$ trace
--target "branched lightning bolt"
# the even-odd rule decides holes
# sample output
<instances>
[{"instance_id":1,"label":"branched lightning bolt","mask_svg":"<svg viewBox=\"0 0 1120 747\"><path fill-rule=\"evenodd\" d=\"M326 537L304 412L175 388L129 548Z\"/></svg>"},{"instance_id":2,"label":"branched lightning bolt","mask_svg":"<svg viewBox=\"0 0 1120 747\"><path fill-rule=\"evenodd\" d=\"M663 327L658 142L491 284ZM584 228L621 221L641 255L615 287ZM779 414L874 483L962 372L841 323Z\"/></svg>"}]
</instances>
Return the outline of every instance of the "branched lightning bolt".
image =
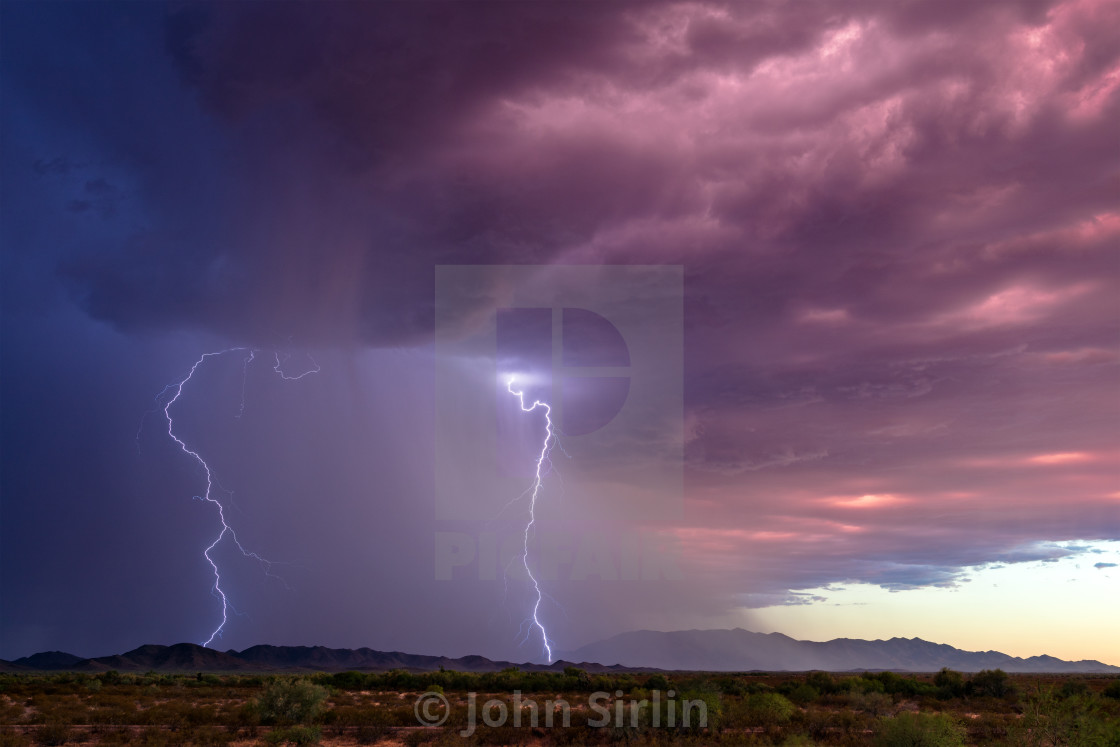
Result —
<instances>
[{"instance_id":1,"label":"branched lightning bolt","mask_svg":"<svg viewBox=\"0 0 1120 747\"><path fill-rule=\"evenodd\" d=\"M308 353L308 357L314 367L300 374L293 376L286 375L281 368L282 362L278 351L275 355L275 365L273 369L282 378L286 380L292 381L301 379L311 374L317 373L321 370L319 365L315 359ZM285 361L291 356L285 353L284 359Z\"/></svg>"},{"instance_id":2,"label":"branched lightning bolt","mask_svg":"<svg viewBox=\"0 0 1120 747\"><path fill-rule=\"evenodd\" d=\"M535 506L543 482L542 469L548 457L554 437L550 405L535 399L531 406L526 406L523 391L514 391L513 386L515 378L511 376L507 383L507 390L518 398L521 411L531 412L540 407L544 409L546 428L542 448L536 462L535 476L531 489L529 508L529 520L526 525L524 535L522 562L536 592L536 599L532 609L532 623L540 631L548 663L552 664L552 651L547 632L540 618L540 607L544 596L537 578L533 575L528 559L529 535L535 523Z\"/></svg>"},{"instance_id":3,"label":"branched lightning bolt","mask_svg":"<svg viewBox=\"0 0 1120 747\"><path fill-rule=\"evenodd\" d=\"M203 552L204 557L211 567L214 577L212 593L221 600L221 621L202 645L209 646L216 637L220 637L228 619L229 610L234 609L222 587L220 569L210 554L228 535L244 557L256 560L268 577L281 578L271 573L273 562L254 552L249 551L240 543L234 530L226 520L225 505L212 494L216 480L208 464L197 451L193 450L175 433L171 407L179 400L184 388L202 364L209 358L221 356L233 352L248 352L244 362L243 376L247 371L248 366L255 358L256 350L244 347L232 347L224 350L202 354L195 362L185 377L175 384L167 385L156 401L169 391L175 392L165 403L162 410L167 423L167 433L183 452L195 460L203 469L206 479L205 493L197 497L216 506L221 526L219 533ZM281 369L280 356L277 352L274 370L285 380L295 380L321 370L312 357L314 368L298 376L288 377ZM241 417L244 411L244 381L243 377L241 407L236 417Z\"/></svg>"}]
</instances>

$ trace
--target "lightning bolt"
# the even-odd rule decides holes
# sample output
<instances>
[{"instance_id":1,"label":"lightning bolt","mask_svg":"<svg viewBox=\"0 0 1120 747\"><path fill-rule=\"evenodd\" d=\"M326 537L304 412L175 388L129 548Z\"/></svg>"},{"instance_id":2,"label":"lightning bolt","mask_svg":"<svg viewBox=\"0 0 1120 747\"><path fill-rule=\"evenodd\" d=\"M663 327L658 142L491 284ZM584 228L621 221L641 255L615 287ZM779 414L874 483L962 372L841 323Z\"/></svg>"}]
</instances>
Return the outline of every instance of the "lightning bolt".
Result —
<instances>
[{"instance_id":1,"label":"lightning bolt","mask_svg":"<svg viewBox=\"0 0 1120 747\"><path fill-rule=\"evenodd\" d=\"M281 367L282 363L279 352L275 353L275 364L273 369L283 380L293 381L301 379L312 374L317 373L321 370L319 365L315 359L308 354L308 358L312 361L313 368L294 376L289 376L284 373ZM286 353L284 357L285 362L291 355Z\"/></svg>"},{"instance_id":2,"label":"lightning bolt","mask_svg":"<svg viewBox=\"0 0 1120 747\"><path fill-rule=\"evenodd\" d=\"M552 664L552 648L546 629L540 618L540 608L544 595L537 579L532 572L528 559L529 535L535 523L535 509L538 496L543 483L542 468L548 457L554 437L550 405L537 399L530 406L526 406L523 391L516 391L512 388L516 377L511 376L507 383L507 390L518 399L522 412L532 412L539 407L543 409L545 416L545 436L540 453L536 461L535 477L531 489L529 505L529 520L525 526L522 560L525 570L533 584L536 594L536 599L532 609L532 624L540 631L548 663Z\"/></svg>"},{"instance_id":3,"label":"lightning bolt","mask_svg":"<svg viewBox=\"0 0 1120 747\"><path fill-rule=\"evenodd\" d=\"M211 555L215 548L228 536L243 556L257 561L267 576L280 578L271 573L273 562L254 552L247 550L240 542L234 530L226 520L224 504L213 495L213 488L216 481L211 469L202 456L175 433L171 408L180 398L186 385L190 382L195 373L208 359L236 352L247 353L243 365L242 397L240 409L236 417L241 417L244 411L244 377L250 364L255 358L258 351L245 347L232 347L224 350L202 354L195 362L185 377L175 384L168 385L157 397L157 401L169 392L175 392L166 402L162 409L167 425L167 433L182 451L202 467L206 480L205 492L197 498L214 505L217 510L220 526L219 532L203 552L203 556L212 569L214 581L211 591L221 602L221 621L202 645L209 646L215 638L220 637L227 622L229 610L233 608L222 585L222 579L219 567ZM287 376L281 368L280 354L276 353L274 370L285 380L296 380L320 370L318 363L308 356L315 367L297 376Z\"/></svg>"}]
</instances>

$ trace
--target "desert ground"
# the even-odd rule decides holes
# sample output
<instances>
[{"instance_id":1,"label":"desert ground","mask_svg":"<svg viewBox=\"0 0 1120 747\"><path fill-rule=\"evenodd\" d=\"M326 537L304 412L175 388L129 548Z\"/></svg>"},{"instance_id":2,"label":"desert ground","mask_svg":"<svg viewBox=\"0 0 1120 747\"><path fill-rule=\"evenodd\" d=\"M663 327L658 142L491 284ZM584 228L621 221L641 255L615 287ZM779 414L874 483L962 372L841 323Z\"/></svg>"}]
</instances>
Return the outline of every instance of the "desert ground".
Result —
<instances>
[{"instance_id":1,"label":"desert ground","mask_svg":"<svg viewBox=\"0 0 1120 747\"><path fill-rule=\"evenodd\" d=\"M946 670L928 674L866 673L636 673L596 675L571 667L561 673L508 670L484 674L452 672L315 673L274 675L104 672L0 675L0 745L245 745L290 744L355 745L583 745L587 744L804 745L1120 745L1120 677L1113 675L1009 675L997 670L966 674ZM442 724L432 727L419 725L416 700L423 694L444 698L427 711ZM487 726L480 715L488 700L488 718L501 726ZM569 725L563 725L561 700L569 706ZM691 719L686 727L681 716L687 700ZM550 727L545 721L546 708L556 715ZM521 725L512 725L514 710L521 711ZM698 724L701 709L706 713L706 725ZM601 711L590 708L592 695Z\"/></svg>"}]
</instances>

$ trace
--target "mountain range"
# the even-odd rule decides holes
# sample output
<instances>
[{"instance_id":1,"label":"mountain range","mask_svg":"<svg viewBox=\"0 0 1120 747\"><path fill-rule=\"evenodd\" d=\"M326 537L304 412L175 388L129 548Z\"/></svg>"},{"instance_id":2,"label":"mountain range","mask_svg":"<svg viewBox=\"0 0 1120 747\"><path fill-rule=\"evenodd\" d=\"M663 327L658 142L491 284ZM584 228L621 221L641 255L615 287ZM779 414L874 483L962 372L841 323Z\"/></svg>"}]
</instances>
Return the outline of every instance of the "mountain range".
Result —
<instances>
[{"instance_id":1,"label":"mountain range","mask_svg":"<svg viewBox=\"0 0 1120 747\"><path fill-rule=\"evenodd\" d=\"M945 667L964 672L998 668L1008 672L1056 673L1120 673L1120 668L1091 660L1071 662L1049 656L1013 657L996 651L972 652L918 639L894 638L887 640L836 639L824 642L799 641L779 633L765 634L738 629L660 632L646 630L623 633L567 653L550 665L496 661L475 655L458 658L379 651L368 648L340 649L323 647L258 645L241 651L219 651L194 644L146 645L122 654L87 659L60 651L38 653L9 662L0 660L0 672L65 671L165 671L258 672L281 671L384 671L397 668L413 671L451 670L475 672L497 671L514 666L526 671L562 671L565 666L577 666L589 672L672 670L711 671L850 671L881 670L931 672Z\"/></svg>"},{"instance_id":2,"label":"mountain range","mask_svg":"<svg viewBox=\"0 0 1120 747\"><path fill-rule=\"evenodd\" d=\"M119 655L85 658L58 651L44 652L10 661L0 660L0 672L61 671L101 672L111 670L123 671L236 672L305 671L387 671L393 669L416 671L432 671L440 669L471 672L489 672L514 667L527 671L560 671L574 663L558 661L548 665L491 660L481 656L449 657L377 651L369 648L343 649L322 647L257 645L242 651L231 650L224 652L189 643L171 645L145 645ZM626 671L628 667L603 665L585 662L577 665L589 672Z\"/></svg>"},{"instance_id":3,"label":"mountain range","mask_svg":"<svg viewBox=\"0 0 1120 747\"><path fill-rule=\"evenodd\" d=\"M892 638L888 640L869 640L842 638L821 642L797 640L780 633L758 633L740 629L727 630L695 630L664 632L644 630L623 633L564 654L567 658L669 670L742 671L798 671L819 670L832 671L881 670L931 672L946 667L965 673L996 668L1009 672L1032 672L1120 673L1120 668L1092 660L1069 662L1049 656L1013 657L996 651L972 652L915 638Z\"/></svg>"}]
</instances>

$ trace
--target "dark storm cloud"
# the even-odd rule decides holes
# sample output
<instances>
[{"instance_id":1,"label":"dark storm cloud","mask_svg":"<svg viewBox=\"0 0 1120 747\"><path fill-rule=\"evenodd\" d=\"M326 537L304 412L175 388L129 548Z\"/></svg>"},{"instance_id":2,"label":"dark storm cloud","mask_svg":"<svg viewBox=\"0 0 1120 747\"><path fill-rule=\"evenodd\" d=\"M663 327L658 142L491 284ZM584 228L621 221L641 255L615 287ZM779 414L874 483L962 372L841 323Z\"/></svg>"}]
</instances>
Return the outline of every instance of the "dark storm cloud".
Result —
<instances>
[{"instance_id":1,"label":"dark storm cloud","mask_svg":"<svg viewBox=\"0 0 1120 747\"><path fill-rule=\"evenodd\" d=\"M5 313L36 308L57 277L87 315L128 335L188 330L253 344L409 346L431 337L434 264L509 263L682 264L685 272L687 519L673 530L698 581L682 591L694 608L715 615L737 606L813 602L795 591L858 579L896 590L963 583L970 569L1076 554L1050 542L1120 536L1115 487L1118 177L1115 123L1120 117L1120 6L1092 1L946 3L933 2L267 3L5 6L6 162L29 188L5 187L6 231L21 238L54 221L49 240L15 242L6 255ZM604 617L636 628L655 602L643 597L611 604Z\"/></svg>"},{"instance_id":2,"label":"dark storm cloud","mask_svg":"<svg viewBox=\"0 0 1120 747\"><path fill-rule=\"evenodd\" d=\"M1094 163L1106 140L1068 136L1085 157L1055 145L1043 117L1035 132L1008 139L1005 113L986 109L1005 82L991 43L972 48L953 33L962 19L918 6L878 19L879 6L793 5L480 4L374 4L189 6L167 17L167 45L184 80L227 129L231 207L242 230L226 232L200 251L214 255L155 283L156 292L120 293L149 276L126 269L148 257L175 261L186 251L173 235L76 266L98 315L132 326L140 322L221 325L261 335L265 324L312 336L358 335L376 341L425 333L430 321L430 266L442 262L548 262L612 230L640 219L685 220L706 214L727 231L718 246L704 246L725 284L757 283L775 292L828 293L798 268L826 251L841 293L889 285L901 260L887 245L945 207L940 196L982 189L976 155L995 165L1039 150L1030 139L1045 143L1053 161ZM748 98L722 95L712 77L750 76L761 62L795 59L850 24L875 24L876 37L851 53L860 73L804 85L764 84ZM895 123L861 144L837 119L901 95ZM1044 16L1041 5L992 5L972 19L977 39ZM869 185L868 160L895 146L909 165L906 176ZM1084 180L1085 170L1045 164L1048 192L1084 206L1084 196L1053 180L1060 170ZM711 294L729 299L745 295L706 281L705 258L687 253L691 273ZM784 257L741 256L742 271L728 274L728 252L778 243ZM709 244L703 233L679 236L662 261L683 261L682 245ZM956 78L968 89L947 107L936 86ZM828 163L818 174L790 165L807 157ZM896 27L927 42L896 40L886 31ZM158 298L185 296L195 303L161 304ZM893 48L916 43L909 55ZM910 132L902 145L892 135Z\"/></svg>"},{"instance_id":3,"label":"dark storm cloud","mask_svg":"<svg viewBox=\"0 0 1120 747\"><path fill-rule=\"evenodd\" d=\"M321 6L294 3L265 6L190 6L168 16L166 38L180 75L210 114L226 125L219 147L230 157L219 179L225 201L216 214L233 222L206 245L189 247L192 222L215 219L198 214L193 194L179 193L167 207L186 225L173 234L152 236L66 266L94 314L124 326L161 325L201 326L253 337L292 333L297 339L362 338L381 344L430 333L432 265L439 262L547 262L573 240L586 238L603 219L628 213L643 191L630 186L665 182L666 168L634 156L603 168L604 145L560 142L531 163L462 164L444 148L499 150L505 135L500 128L463 137L464 124L502 98L562 86L588 69L607 64L625 35L627 6L536 4L333 4ZM539 171L543 190L526 184L526 169ZM159 266L178 265L176 272L162 274Z\"/></svg>"}]
</instances>

